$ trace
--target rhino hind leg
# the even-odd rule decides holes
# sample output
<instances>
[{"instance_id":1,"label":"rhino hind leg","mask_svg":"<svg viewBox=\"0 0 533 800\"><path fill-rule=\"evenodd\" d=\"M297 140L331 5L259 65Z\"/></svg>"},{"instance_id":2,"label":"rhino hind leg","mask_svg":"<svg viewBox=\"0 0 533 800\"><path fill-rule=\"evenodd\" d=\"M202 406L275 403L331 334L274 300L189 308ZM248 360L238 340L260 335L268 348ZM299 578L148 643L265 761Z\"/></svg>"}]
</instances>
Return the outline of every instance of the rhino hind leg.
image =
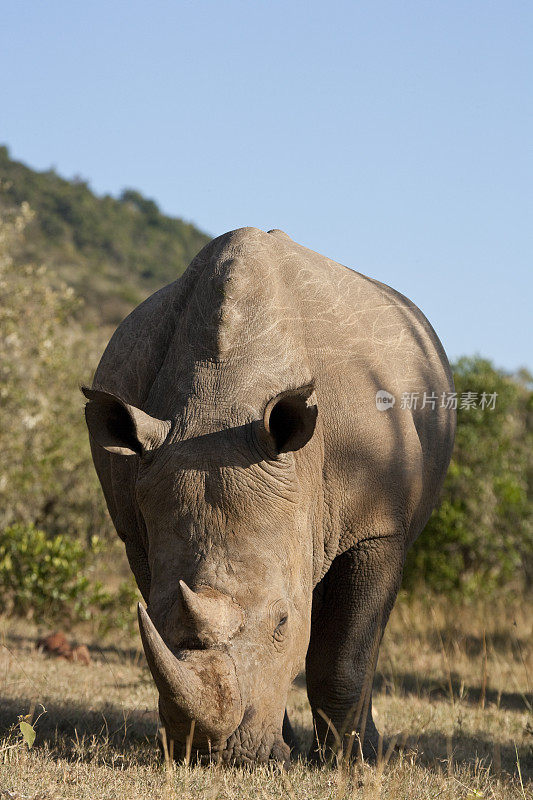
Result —
<instances>
[{"instance_id":1,"label":"rhino hind leg","mask_svg":"<svg viewBox=\"0 0 533 800\"><path fill-rule=\"evenodd\" d=\"M359 748L358 739L362 740L363 757L373 761L377 755L379 735L372 718L372 684L380 641L401 582L404 558L404 535L379 538L368 538L353 548L335 558L328 573L315 589L310 643L306 660L306 675L308 696L313 714L316 737L308 759L317 762L330 759L339 749L334 730L341 739L344 753L350 747L352 759L358 755Z\"/></svg>"}]
</instances>

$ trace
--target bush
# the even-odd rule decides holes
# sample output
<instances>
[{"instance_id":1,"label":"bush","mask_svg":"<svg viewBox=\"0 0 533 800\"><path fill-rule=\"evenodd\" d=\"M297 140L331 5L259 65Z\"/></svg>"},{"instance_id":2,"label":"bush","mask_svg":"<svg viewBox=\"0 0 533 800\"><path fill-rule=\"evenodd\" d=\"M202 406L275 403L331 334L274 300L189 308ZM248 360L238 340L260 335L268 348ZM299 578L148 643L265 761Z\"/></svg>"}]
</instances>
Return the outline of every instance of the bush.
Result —
<instances>
[{"instance_id":1,"label":"bush","mask_svg":"<svg viewBox=\"0 0 533 800\"><path fill-rule=\"evenodd\" d=\"M135 618L134 605L138 596L131 582L123 582L114 594L104 590L100 582L91 582L85 574L90 570L91 562L102 547L97 539L93 539L90 548L86 548L78 541L59 534L49 538L46 533L32 525L15 524L0 532L0 605L9 613L32 618L38 622L69 624L85 620L94 620L99 634L115 627L130 628Z\"/></svg>"},{"instance_id":2,"label":"bush","mask_svg":"<svg viewBox=\"0 0 533 800\"><path fill-rule=\"evenodd\" d=\"M532 378L525 370L513 376L497 369L485 358L461 358L454 366L455 387L459 398L463 392L498 393L494 410L476 408L458 409L458 425L453 456L443 489L441 501L408 556L403 587L412 592L419 592L421 583L438 592L469 597L506 588L519 591L531 587L533 575L533 500L531 490L531 477L533 473L533 405Z\"/></svg>"},{"instance_id":3,"label":"bush","mask_svg":"<svg viewBox=\"0 0 533 800\"><path fill-rule=\"evenodd\" d=\"M49 539L44 532L31 525L16 524L5 529L0 535L0 596L6 609L14 613L26 616L30 615L39 620L45 618L78 617L84 613L87 605L89 582L82 574L87 562L87 555L80 543L59 534Z\"/></svg>"}]
</instances>

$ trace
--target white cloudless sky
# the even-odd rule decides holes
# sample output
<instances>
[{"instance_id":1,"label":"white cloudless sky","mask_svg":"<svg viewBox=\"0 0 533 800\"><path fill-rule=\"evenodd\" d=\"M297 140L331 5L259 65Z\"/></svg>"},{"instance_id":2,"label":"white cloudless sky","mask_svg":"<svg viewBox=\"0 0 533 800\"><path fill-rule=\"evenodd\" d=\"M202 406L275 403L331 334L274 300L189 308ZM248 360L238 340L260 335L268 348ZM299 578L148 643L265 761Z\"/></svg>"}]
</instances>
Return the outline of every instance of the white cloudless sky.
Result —
<instances>
[{"instance_id":1,"label":"white cloudless sky","mask_svg":"<svg viewBox=\"0 0 533 800\"><path fill-rule=\"evenodd\" d=\"M21 0L3 4L0 31L0 141L8 146L13 157L41 170L54 166L63 177L82 176L97 193L117 194L125 187L135 187L154 199L165 212L191 220L212 236L245 225L284 229L294 240L395 287L418 304L434 326L451 358L478 352L504 368L532 367L533 205L533 3L517 0L410 0L303 2L250 0L90 2Z\"/></svg>"}]
</instances>

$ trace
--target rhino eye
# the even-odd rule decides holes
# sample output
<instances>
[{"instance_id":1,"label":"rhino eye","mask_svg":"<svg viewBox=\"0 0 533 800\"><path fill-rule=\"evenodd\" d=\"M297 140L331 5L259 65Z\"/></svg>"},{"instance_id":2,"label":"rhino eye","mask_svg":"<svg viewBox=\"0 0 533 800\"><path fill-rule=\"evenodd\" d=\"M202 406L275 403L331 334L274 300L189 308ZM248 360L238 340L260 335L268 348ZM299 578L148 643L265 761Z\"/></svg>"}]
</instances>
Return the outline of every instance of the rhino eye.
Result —
<instances>
[{"instance_id":1,"label":"rhino eye","mask_svg":"<svg viewBox=\"0 0 533 800\"><path fill-rule=\"evenodd\" d=\"M274 639L277 641L281 641L285 634L288 621L288 614L286 613L281 614L277 625L274 631Z\"/></svg>"}]
</instances>

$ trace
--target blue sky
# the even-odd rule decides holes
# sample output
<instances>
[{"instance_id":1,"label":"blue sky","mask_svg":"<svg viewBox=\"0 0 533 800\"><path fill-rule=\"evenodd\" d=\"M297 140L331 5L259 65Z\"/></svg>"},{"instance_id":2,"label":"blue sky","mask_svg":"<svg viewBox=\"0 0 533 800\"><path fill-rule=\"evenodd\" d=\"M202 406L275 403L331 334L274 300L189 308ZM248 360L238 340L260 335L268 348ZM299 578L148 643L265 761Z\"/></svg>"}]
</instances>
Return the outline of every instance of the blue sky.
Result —
<instances>
[{"instance_id":1,"label":"blue sky","mask_svg":"<svg viewBox=\"0 0 533 800\"><path fill-rule=\"evenodd\" d=\"M284 229L297 241L397 288L417 303L435 327L450 357L478 352L506 368L533 367L531 325L533 233L533 3L516 1L443 0L364 2L306 2L247 0L121 2L94 0L90 3L21 0L3 5L0 38L0 139L16 158L40 170L53 166L64 176L82 175L97 192L116 194L129 185L154 198L165 212L189 219L214 236L243 225Z\"/></svg>"}]
</instances>

